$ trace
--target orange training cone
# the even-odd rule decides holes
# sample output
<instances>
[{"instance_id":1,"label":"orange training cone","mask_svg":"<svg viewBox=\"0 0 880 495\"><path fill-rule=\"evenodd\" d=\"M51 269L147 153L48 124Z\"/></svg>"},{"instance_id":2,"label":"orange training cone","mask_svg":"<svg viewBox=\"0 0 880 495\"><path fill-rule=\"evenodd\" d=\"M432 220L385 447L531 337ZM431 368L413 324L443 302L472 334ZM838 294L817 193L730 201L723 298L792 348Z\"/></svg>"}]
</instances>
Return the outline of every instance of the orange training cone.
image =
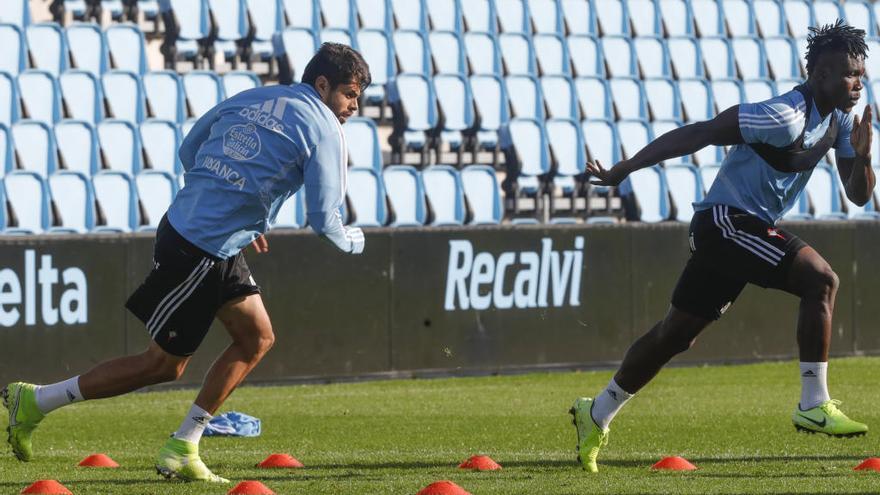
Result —
<instances>
[{"instance_id":1,"label":"orange training cone","mask_svg":"<svg viewBox=\"0 0 880 495\"><path fill-rule=\"evenodd\" d=\"M462 469L470 469L479 471L500 470L501 466L488 456L476 455L471 457L467 460L461 463L458 467Z\"/></svg>"},{"instance_id":2,"label":"orange training cone","mask_svg":"<svg viewBox=\"0 0 880 495\"><path fill-rule=\"evenodd\" d=\"M697 467L682 457L676 456L665 457L651 467L652 470L664 470L687 471L697 470Z\"/></svg>"},{"instance_id":3,"label":"orange training cone","mask_svg":"<svg viewBox=\"0 0 880 495\"><path fill-rule=\"evenodd\" d=\"M258 481L243 481L228 491L228 495L275 495L273 491Z\"/></svg>"},{"instance_id":4,"label":"orange training cone","mask_svg":"<svg viewBox=\"0 0 880 495\"><path fill-rule=\"evenodd\" d=\"M864 470L871 471L880 471L880 458L873 457L867 459L854 468L854 470L858 470L860 471Z\"/></svg>"},{"instance_id":5,"label":"orange training cone","mask_svg":"<svg viewBox=\"0 0 880 495\"><path fill-rule=\"evenodd\" d=\"M432 483L418 492L417 495L472 495L453 482L443 480L445 481L439 481Z\"/></svg>"},{"instance_id":6,"label":"orange training cone","mask_svg":"<svg viewBox=\"0 0 880 495\"><path fill-rule=\"evenodd\" d=\"M54 480L39 480L34 483L20 492L22 494L33 494L56 495L72 495L72 492L59 482Z\"/></svg>"},{"instance_id":7,"label":"orange training cone","mask_svg":"<svg viewBox=\"0 0 880 495\"><path fill-rule=\"evenodd\" d=\"M79 463L78 466L83 467L112 468L118 468L119 464L117 463L107 455L99 453L88 456Z\"/></svg>"},{"instance_id":8,"label":"orange training cone","mask_svg":"<svg viewBox=\"0 0 880 495\"><path fill-rule=\"evenodd\" d=\"M264 468L303 468L304 466L300 461L286 453L276 453L269 456L255 467Z\"/></svg>"}]
</instances>

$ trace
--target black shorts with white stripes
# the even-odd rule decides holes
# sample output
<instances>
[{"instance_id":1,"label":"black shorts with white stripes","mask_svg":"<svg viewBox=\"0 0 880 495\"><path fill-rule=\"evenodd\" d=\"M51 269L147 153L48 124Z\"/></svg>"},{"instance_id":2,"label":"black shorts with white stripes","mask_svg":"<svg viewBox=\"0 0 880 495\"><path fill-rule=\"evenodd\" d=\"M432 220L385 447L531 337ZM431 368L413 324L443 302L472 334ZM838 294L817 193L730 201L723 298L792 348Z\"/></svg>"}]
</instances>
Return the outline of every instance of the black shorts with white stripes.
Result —
<instances>
[{"instance_id":1,"label":"black shorts with white stripes","mask_svg":"<svg viewBox=\"0 0 880 495\"><path fill-rule=\"evenodd\" d=\"M152 339L166 352L179 356L188 356L194 353L206 335L215 316L221 306L232 299L261 292L256 284L241 252L225 260L210 255L185 239L163 218L158 227L154 248L153 268L144 281L127 300L126 307L145 324Z\"/></svg>"},{"instance_id":2,"label":"black shorts with white stripes","mask_svg":"<svg viewBox=\"0 0 880 495\"><path fill-rule=\"evenodd\" d=\"M675 288L672 299L672 306L682 311L711 320L718 319L735 300L747 283L752 283L765 288L785 289L791 264L798 251L807 245L804 241L787 231L769 224L754 216L735 208L724 205L716 205L709 209L694 213L691 223L689 236L691 256Z\"/></svg>"}]
</instances>

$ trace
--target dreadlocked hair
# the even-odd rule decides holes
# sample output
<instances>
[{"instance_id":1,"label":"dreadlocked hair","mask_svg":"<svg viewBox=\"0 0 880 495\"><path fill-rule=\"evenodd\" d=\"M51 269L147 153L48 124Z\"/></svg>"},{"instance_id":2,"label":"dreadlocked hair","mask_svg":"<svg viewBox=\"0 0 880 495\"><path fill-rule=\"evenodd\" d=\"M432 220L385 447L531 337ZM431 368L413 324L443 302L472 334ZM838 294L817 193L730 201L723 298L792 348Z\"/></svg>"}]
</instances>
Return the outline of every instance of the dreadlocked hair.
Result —
<instances>
[{"instance_id":1,"label":"dreadlocked hair","mask_svg":"<svg viewBox=\"0 0 880 495\"><path fill-rule=\"evenodd\" d=\"M817 27L809 27L810 34L807 39L806 65L807 75L811 74L820 55L825 52L842 52L854 57L865 58L868 50L865 40L865 30L855 28L838 19L834 24L828 24Z\"/></svg>"}]
</instances>

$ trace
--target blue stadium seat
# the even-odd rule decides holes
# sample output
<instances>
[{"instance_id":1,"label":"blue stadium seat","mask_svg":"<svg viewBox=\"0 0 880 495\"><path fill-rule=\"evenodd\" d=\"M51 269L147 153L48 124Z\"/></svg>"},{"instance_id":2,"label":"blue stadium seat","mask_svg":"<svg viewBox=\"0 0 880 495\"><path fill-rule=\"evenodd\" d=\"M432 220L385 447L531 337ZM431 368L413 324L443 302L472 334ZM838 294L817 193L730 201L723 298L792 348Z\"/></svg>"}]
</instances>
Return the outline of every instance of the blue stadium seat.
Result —
<instances>
[{"instance_id":1,"label":"blue stadium seat","mask_svg":"<svg viewBox=\"0 0 880 495\"><path fill-rule=\"evenodd\" d=\"M321 10L322 24L323 28L334 28L349 31L356 29L355 6L351 0L317 0Z\"/></svg>"},{"instance_id":2,"label":"blue stadium seat","mask_svg":"<svg viewBox=\"0 0 880 495\"><path fill-rule=\"evenodd\" d=\"M305 199L304 189L300 189L283 203L279 209L274 223L270 224L272 229L298 229L306 226Z\"/></svg>"},{"instance_id":3,"label":"blue stadium seat","mask_svg":"<svg viewBox=\"0 0 880 495\"><path fill-rule=\"evenodd\" d=\"M704 37L699 40L700 47L700 51L705 54L702 58L707 70L707 78L711 79L720 78L730 78L737 77L734 63L733 50L730 44L730 39L723 37Z\"/></svg>"},{"instance_id":4,"label":"blue stadium seat","mask_svg":"<svg viewBox=\"0 0 880 495\"><path fill-rule=\"evenodd\" d=\"M800 78L802 74L802 70L800 66L799 59L795 51L795 47L790 38L782 36L778 37L765 38L763 41L766 55L772 75L774 79Z\"/></svg>"},{"instance_id":5,"label":"blue stadium seat","mask_svg":"<svg viewBox=\"0 0 880 495\"><path fill-rule=\"evenodd\" d=\"M451 31L460 35L463 31L463 21L460 3L456 0L426 0L425 4L429 17L430 27L430 31Z\"/></svg>"},{"instance_id":6,"label":"blue stadium seat","mask_svg":"<svg viewBox=\"0 0 880 495\"><path fill-rule=\"evenodd\" d=\"M620 185L620 193L623 197L632 195L638 205L640 213L636 219L643 222L654 223L668 220L670 216L670 209L668 187L663 169L657 165L647 168L641 169L629 175Z\"/></svg>"},{"instance_id":7,"label":"blue stadium seat","mask_svg":"<svg viewBox=\"0 0 880 495\"><path fill-rule=\"evenodd\" d=\"M440 137L442 142L448 144L451 150L458 151L459 164L462 163L462 155L466 142L466 133L474 128L475 122L473 110L474 103L468 81L462 74L440 74L435 76L433 81L440 111L443 117Z\"/></svg>"},{"instance_id":8,"label":"blue stadium seat","mask_svg":"<svg viewBox=\"0 0 880 495\"><path fill-rule=\"evenodd\" d=\"M630 25L625 4L622 0L592 0L595 7L599 29L605 36L613 35L630 36Z\"/></svg>"},{"instance_id":9,"label":"blue stadium seat","mask_svg":"<svg viewBox=\"0 0 880 495\"><path fill-rule=\"evenodd\" d=\"M167 120L148 119L139 125L140 140L144 152L145 168L175 175L182 173L183 169L178 156L178 150L182 137L176 124Z\"/></svg>"},{"instance_id":10,"label":"blue stadium seat","mask_svg":"<svg viewBox=\"0 0 880 495\"><path fill-rule=\"evenodd\" d=\"M349 151L348 155L351 166L358 168L369 168L379 173L383 167L381 149L377 128L372 119L360 117L351 117L343 127L346 144Z\"/></svg>"},{"instance_id":11,"label":"blue stadium seat","mask_svg":"<svg viewBox=\"0 0 880 495\"><path fill-rule=\"evenodd\" d=\"M743 88L746 102L757 102L764 101L776 96L777 92L775 84L772 81L764 79L756 79L743 81Z\"/></svg>"},{"instance_id":12,"label":"blue stadium seat","mask_svg":"<svg viewBox=\"0 0 880 495\"><path fill-rule=\"evenodd\" d=\"M505 139L509 145L506 150L508 173L506 181L512 189L506 189L514 197L519 197L522 193L531 196L542 192L545 176L551 172L550 154L547 136L542 121L531 118L513 118L509 123L505 131L509 134L509 141Z\"/></svg>"},{"instance_id":13,"label":"blue stadium seat","mask_svg":"<svg viewBox=\"0 0 880 495\"><path fill-rule=\"evenodd\" d=\"M288 67L293 82L300 82L304 71L307 64L319 48L317 39L313 31L302 28L288 28L280 33L276 33L273 37L273 43L275 55L279 60L279 67Z\"/></svg>"},{"instance_id":14,"label":"blue stadium seat","mask_svg":"<svg viewBox=\"0 0 880 495\"><path fill-rule=\"evenodd\" d=\"M27 47L25 38L21 28L13 24L0 24L0 45L3 49L0 53L0 71L8 73L12 75L16 75L25 69L28 61L27 54Z\"/></svg>"},{"instance_id":15,"label":"blue stadium seat","mask_svg":"<svg viewBox=\"0 0 880 495\"><path fill-rule=\"evenodd\" d=\"M467 61L462 40L458 33L451 31L431 31L429 34L429 43L436 73L441 74L468 74Z\"/></svg>"},{"instance_id":16,"label":"blue stadium seat","mask_svg":"<svg viewBox=\"0 0 880 495\"><path fill-rule=\"evenodd\" d=\"M784 14L779 0L753 0L753 8L755 13L756 23L759 30L764 37L786 36L788 33Z\"/></svg>"},{"instance_id":17,"label":"blue stadium seat","mask_svg":"<svg viewBox=\"0 0 880 495\"><path fill-rule=\"evenodd\" d=\"M244 54L244 50L249 28L247 7L244 0L208 0L211 14L216 27L216 39L214 43L215 51L222 53L226 61L231 63L233 68L238 68L238 61Z\"/></svg>"},{"instance_id":18,"label":"blue stadium seat","mask_svg":"<svg viewBox=\"0 0 880 495\"><path fill-rule=\"evenodd\" d=\"M561 0L561 7L563 19L569 33L572 35L598 35L595 10L590 0Z\"/></svg>"},{"instance_id":19,"label":"blue stadium seat","mask_svg":"<svg viewBox=\"0 0 880 495\"><path fill-rule=\"evenodd\" d=\"M724 19L723 12L717 0L690 0L690 4L694 20L698 34L702 37L723 37L727 35Z\"/></svg>"},{"instance_id":20,"label":"blue stadium seat","mask_svg":"<svg viewBox=\"0 0 880 495\"><path fill-rule=\"evenodd\" d=\"M648 78L644 80L643 85L649 112L650 120L681 120L682 114L681 99L674 81L670 79L661 77L659 78Z\"/></svg>"},{"instance_id":21,"label":"blue stadium seat","mask_svg":"<svg viewBox=\"0 0 880 495\"><path fill-rule=\"evenodd\" d=\"M4 208L0 208L0 234L3 234L7 227L7 201L5 191L4 181L2 176L0 176L0 204L4 204Z\"/></svg>"},{"instance_id":22,"label":"blue stadium seat","mask_svg":"<svg viewBox=\"0 0 880 495\"><path fill-rule=\"evenodd\" d=\"M357 45L351 35L352 31L346 30L339 28L325 28L320 31L318 36L321 44L326 43L337 43L353 47L353 48L357 49Z\"/></svg>"},{"instance_id":23,"label":"blue stadium seat","mask_svg":"<svg viewBox=\"0 0 880 495\"><path fill-rule=\"evenodd\" d=\"M464 44L472 74L483 74L502 75L501 52L495 37L489 33L467 32L464 36Z\"/></svg>"},{"instance_id":24,"label":"blue stadium seat","mask_svg":"<svg viewBox=\"0 0 880 495\"><path fill-rule=\"evenodd\" d=\"M689 6L688 0L659 0L659 9L662 22L665 30L670 37L685 36L695 36L694 29L693 14Z\"/></svg>"},{"instance_id":25,"label":"blue stadium seat","mask_svg":"<svg viewBox=\"0 0 880 495\"><path fill-rule=\"evenodd\" d=\"M703 200L704 194L700 174L697 168L691 165L683 164L671 165L665 167L665 172L670 194L675 205L676 213L672 219L681 222L690 222L694 212L692 203Z\"/></svg>"},{"instance_id":26,"label":"blue stadium seat","mask_svg":"<svg viewBox=\"0 0 880 495\"><path fill-rule=\"evenodd\" d=\"M190 110L189 114L194 117L198 118L225 99L222 82L215 72L211 71L192 71L182 75L182 81L186 96L187 103Z\"/></svg>"},{"instance_id":27,"label":"blue stadium seat","mask_svg":"<svg viewBox=\"0 0 880 495\"><path fill-rule=\"evenodd\" d=\"M705 191L708 193L712 185L720 170L721 166L720 164L704 164L699 167L700 174L702 183Z\"/></svg>"},{"instance_id":28,"label":"blue stadium seat","mask_svg":"<svg viewBox=\"0 0 880 495\"><path fill-rule=\"evenodd\" d=\"M736 79L719 79L711 81L712 97L715 108L715 112L719 113L733 106L746 102L744 90L740 81Z\"/></svg>"},{"instance_id":29,"label":"blue stadium seat","mask_svg":"<svg viewBox=\"0 0 880 495\"><path fill-rule=\"evenodd\" d=\"M0 124L7 126L7 127L18 121L20 117L21 106L16 79L10 73L0 72Z\"/></svg>"},{"instance_id":30,"label":"blue stadium seat","mask_svg":"<svg viewBox=\"0 0 880 495\"><path fill-rule=\"evenodd\" d=\"M107 103L108 117L126 120L135 123L142 121L146 114L144 93L140 77L136 73L125 71L111 71L101 75L102 91Z\"/></svg>"},{"instance_id":31,"label":"blue stadium seat","mask_svg":"<svg viewBox=\"0 0 880 495\"><path fill-rule=\"evenodd\" d=\"M24 120L12 125L12 135L16 146L15 150L18 157L18 164L21 169L34 172L45 178L55 171L57 167L56 159L57 151L52 128L44 122L33 120Z\"/></svg>"},{"instance_id":32,"label":"blue stadium seat","mask_svg":"<svg viewBox=\"0 0 880 495\"><path fill-rule=\"evenodd\" d=\"M531 21L537 34L548 34L565 35L562 9L559 1L555 0L528 0L527 7L527 11L531 17ZM532 29L528 28L524 33L530 33ZM528 18L525 22L528 23Z\"/></svg>"},{"instance_id":33,"label":"blue stadium seat","mask_svg":"<svg viewBox=\"0 0 880 495\"><path fill-rule=\"evenodd\" d=\"M54 136L62 164L64 169L81 173L86 176L90 176L97 172L100 167L98 145L96 130L91 122L78 120L65 119L54 126Z\"/></svg>"},{"instance_id":34,"label":"blue stadium seat","mask_svg":"<svg viewBox=\"0 0 880 495\"><path fill-rule=\"evenodd\" d=\"M631 77L638 76L636 60L636 55L631 42L630 38L622 36L605 36L602 40L603 57L612 77Z\"/></svg>"},{"instance_id":35,"label":"blue stadium seat","mask_svg":"<svg viewBox=\"0 0 880 495\"><path fill-rule=\"evenodd\" d=\"M497 24L497 16L494 2L491 0L467 0L460 3L462 11L463 19L466 25L466 30L470 32L478 32L494 34L498 33Z\"/></svg>"},{"instance_id":36,"label":"blue stadium seat","mask_svg":"<svg viewBox=\"0 0 880 495\"><path fill-rule=\"evenodd\" d=\"M447 165L434 165L422 171L422 178L427 200L433 212L433 218L429 225L436 226L463 225L465 221L466 211L463 188L460 173L454 168Z\"/></svg>"},{"instance_id":37,"label":"blue stadium seat","mask_svg":"<svg viewBox=\"0 0 880 495\"><path fill-rule=\"evenodd\" d=\"M387 98L386 88L387 84L396 74L396 70L393 50L386 31L374 29L362 29L357 32L357 43L360 52L369 66L372 79L371 84L363 93L362 102L366 105L375 105L383 108Z\"/></svg>"},{"instance_id":38,"label":"blue stadium seat","mask_svg":"<svg viewBox=\"0 0 880 495\"><path fill-rule=\"evenodd\" d=\"M42 23L29 25L25 32L33 68L47 71L56 77L66 69L69 56L63 29L56 23Z\"/></svg>"},{"instance_id":39,"label":"blue stadium seat","mask_svg":"<svg viewBox=\"0 0 880 495\"><path fill-rule=\"evenodd\" d=\"M496 149L499 143L499 130L509 119L509 104L504 83L498 76L490 75L472 75L470 79L470 85L478 115L479 127L476 135L477 145L479 149Z\"/></svg>"},{"instance_id":40,"label":"blue stadium seat","mask_svg":"<svg viewBox=\"0 0 880 495\"><path fill-rule=\"evenodd\" d=\"M767 59L760 39L748 37L731 38L731 45L734 55L739 79L746 79L763 78L768 77Z\"/></svg>"},{"instance_id":41,"label":"blue stadium seat","mask_svg":"<svg viewBox=\"0 0 880 495\"><path fill-rule=\"evenodd\" d=\"M616 128L614 124L607 120L589 119L581 121L581 126L590 161L599 161L607 168L614 165L621 159L620 146Z\"/></svg>"},{"instance_id":42,"label":"blue stadium seat","mask_svg":"<svg viewBox=\"0 0 880 495\"><path fill-rule=\"evenodd\" d=\"M165 68L174 69L179 58L190 61L196 66L204 58L210 59L212 54L206 41L210 35L210 18L207 0L159 0L166 33L162 48L162 52L165 58Z\"/></svg>"},{"instance_id":43,"label":"blue stadium seat","mask_svg":"<svg viewBox=\"0 0 880 495\"><path fill-rule=\"evenodd\" d=\"M72 67L89 72L98 77L108 69L109 54L104 35L97 24L89 24L81 23L72 25L66 28L65 33L72 63Z\"/></svg>"},{"instance_id":44,"label":"blue stadium seat","mask_svg":"<svg viewBox=\"0 0 880 495\"><path fill-rule=\"evenodd\" d=\"M827 220L839 220L846 219L847 215L843 210L841 199L841 193L839 189L839 180L835 169L827 164L821 164L814 168L805 189L809 195L813 208L813 215L816 219Z\"/></svg>"},{"instance_id":45,"label":"blue stadium seat","mask_svg":"<svg viewBox=\"0 0 880 495\"><path fill-rule=\"evenodd\" d=\"M177 177L164 171L145 170L138 174L135 180L136 191L144 214L137 230L153 230L157 228L162 218L171 204L178 191Z\"/></svg>"},{"instance_id":46,"label":"blue stadium seat","mask_svg":"<svg viewBox=\"0 0 880 495\"><path fill-rule=\"evenodd\" d=\"M142 81L148 107L150 111L148 115L157 118L181 123L186 117L186 109L183 88L179 76L173 71L154 71L146 73L143 77Z\"/></svg>"},{"instance_id":47,"label":"blue stadium seat","mask_svg":"<svg viewBox=\"0 0 880 495\"><path fill-rule=\"evenodd\" d=\"M59 84L61 92L68 114L71 118L84 120L94 124L103 119L103 97L100 84L97 78L92 72L75 69L66 71L59 78Z\"/></svg>"},{"instance_id":48,"label":"blue stadium seat","mask_svg":"<svg viewBox=\"0 0 880 495\"><path fill-rule=\"evenodd\" d=\"M7 224L6 232L39 234L46 231L50 225L50 213L48 188L45 179L37 173L30 171L16 170L5 176L4 181L6 197L11 214ZM9 225L12 218L18 221L13 225Z\"/></svg>"},{"instance_id":49,"label":"blue stadium seat","mask_svg":"<svg viewBox=\"0 0 880 495\"><path fill-rule=\"evenodd\" d=\"M617 131L623 152L626 158L632 158L639 151L647 145L653 138L650 127L642 120L622 120L617 123Z\"/></svg>"},{"instance_id":50,"label":"blue stadium seat","mask_svg":"<svg viewBox=\"0 0 880 495\"><path fill-rule=\"evenodd\" d=\"M553 179L554 186L561 190L563 194L569 196L577 193L579 188L579 177L585 172L586 158L586 150L581 128L578 123L570 119L565 118L561 119L550 119L545 123L546 131L555 161L555 171Z\"/></svg>"},{"instance_id":51,"label":"blue stadium seat","mask_svg":"<svg viewBox=\"0 0 880 495\"><path fill-rule=\"evenodd\" d=\"M393 18L389 3L384 0L354 0L354 5L356 8L356 22L360 29L376 29L388 33L393 29Z\"/></svg>"},{"instance_id":52,"label":"blue stadium seat","mask_svg":"<svg viewBox=\"0 0 880 495\"><path fill-rule=\"evenodd\" d=\"M427 215L427 209L423 182L420 174L414 167L403 165L390 165L383 170L383 180L390 205L394 213L394 219L389 226L396 227L411 227L424 225Z\"/></svg>"},{"instance_id":53,"label":"blue stadium seat","mask_svg":"<svg viewBox=\"0 0 880 495\"><path fill-rule=\"evenodd\" d=\"M532 31L531 27L530 16L528 5L525 0L495 0L496 11L502 33L518 33L530 35Z\"/></svg>"},{"instance_id":54,"label":"blue stadium seat","mask_svg":"<svg viewBox=\"0 0 880 495\"><path fill-rule=\"evenodd\" d=\"M815 17L810 2L803 0L782 0L783 11L785 20L787 21L789 33L795 37L803 37L809 35L808 26L815 26Z\"/></svg>"},{"instance_id":55,"label":"blue stadium seat","mask_svg":"<svg viewBox=\"0 0 880 495\"><path fill-rule=\"evenodd\" d=\"M871 5L873 3L866 0L849 0L843 3L843 8L846 21L852 26L865 31L867 37L877 37L878 31L876 21Z\"/></svg>"},{"instance_id":56,"label":"blue stadium seat","mask_svg":"<svg viewBox=\"0 0 880 495\"><path fill-rule=\"evenodd\" d=\"M714 117L714 103L711 97L711 93L707 81L700 79L682 79L678 81L679 91L685 113L684 121L701 121L710 119Z\"/></svg>"},{"instance_id":57,"label":"blue stadium seat","mask_svg":"<svg viewBox=\"0 0 880 495\"><path fill-rule=\"evenodd\" d=\"M148 71L148 64L143 33L136 25L122 25L109 26L105 32L112 68L130 71L142 75Z\"/></svg>"},{"instance_id":58,"label":"blue stadium seat","mask_svg":"<svg viewBox=\"0 0 880 495\"><path fill-rule=\"evenodd\" d=\"M731 35L735 37L746 36L757 36L758 34L754 13L750 0L722 0L722 7L727 24Z\"/></svg>"},{"instance_id":59,"label":"blue stadium seat","mask_svg":"<svg viewBox=\"0 0 880 495\"><path fill-rule=\"evenodd\" d=\"M614 108L611 98L611 89L608 85L608 81L600 77L580 77L574 80L574 85L585 117L589 119L610 119L614 118Z\"/></svg>"},{"instance_id":60,"label":"blue stadium seat","mask_svg":"<svg viewBox=\"0 0 880 495\"><path fill-rule=\"evenodd\" d=\"M257 75L250 71L231 71L222 76L223 91L226 97L229 98L243 91L262 86L261 81Z\"/></svg>"},{"instance_id":61,"label":"blue stadium seat","mask_svg":"<svg viewBox=\"0 0 880 495\"><path fill-rule=\"evenodd\" d=\"M5 0L2 10L0 8L0 22L14 24L22 28L26 28L31 23L30 0Z\"/></svg>"},{"instance_id":62,"label":"blue stadium seat","mask_svg":"<svg viewBox=\"0 0 880 495\"><path fill-rule=\"evenodd\" d=\"M833 24L839 19L845 19L844 11L840 7L840 5L837 0L815 0L811 1L814 14L814 25L820 26L828 24Z\"/></svg>"},{"instance_id":63,"label":"blue stadium seat","mask_svg":"<svg viewBox=\"0 0 880 495\"><path fill-rule=\"evenodd\" d=\"M634 40L633 45L636 56L639 72L641 76L646 78L653 77L671 77L672 73L669 55L664 40L656 37L640 36Z\"/></svg>"},{"instance_id":64,"label":"blue stadium seat","mask_svg":"<svg viewBox=\"0 0 880 495\"><path fill-rule=\"evenodd\" d=\"M491 166L483 165L470 165L463 168L460 174L464 193L472 214L470 225L496 225L500 223L503 217L503 211L497 178L494 170Z\"/></svg>"},{"instance_id":65,"label":"blue stadium seat","mask_svg":"<svg viewBox=\"0 0 880 495\"><path fill-rule=\"evenodd\" d=\"M575 35L567 37L568 52L570 56L575 76L586 77L595 76L604 77L605 73L605 67L603 54L599 43L596 38L586 35Z\"/></svg>"},{"instance_id":66,"label":"blue stadium seat","mask_svg":"<svg viewBox=\"0 0 880 495\"><path fill-rule=\"evenodd\" d=\"M61 118L61 95L58 82L52 74L43 70L27 70L18 75L17 81L21 99L23 111L22 116L47 123L51 126Z\"/></svg>"},{"instance_id":67,"label":"blue stadium seat","mask_svg":"<svg viewBox=\"0 0 880 495\"><path fill-rule=\"evenodd\" d=\"M648 119L647 103L643 85L638 79L627 77L617 77L610 80L609 84L614 105L617 119Z\"/></svg>"},{"instance_id":68,"label":"blue stadium seat","mask_svg":"<svg viewBox=\"0 0 880 495\"><path fill-rule=\"evenodd\" d=\"M423 32L427 32L427 12L423 0L389 0L390 5L395 21L395 29L412 30Z\"/></svg>"},{"instance_id":69,"label":"blue stadium seat","mask_svg":"<svg viewBox=\"0 0 880 495\"><path fill-rule=\"evenodd\" d=\"M534 36L533 41L534 50L538 65L540 69L539 73L546 76L551 75L558 75L571 76L571 64L565 40L560 36L553 34L539 34Z\"/></svg>"},{"instance_id":70,"label":"blue stadium seat","mask_svg":"<svg viewBox=\"0 0 880 495\"><path fill-rule=\"evenodd\" d=\"M540 85L534 77L527 75L512 75L505 78L506 90L512 109L512 116L516 117L543 120L545 116L544 109L544 103Z\"/></svg>"},{"instance_id":71,"label":"blue stadium seat","mask_svg":"<svg viewBox=\"0 0 880 495\"><path fill-rule=\"evenodd\" d=\"M369 168L354 168L348 171L348 196L354 215L353 225L360 227L380 227L384 225L387 217L385 192L381 176L376 170Z\"/></svg>"},{"instance_id":72,"label":"blue stadium seat","mask_svg":"<svg viewBox=\"0 0 880 495\"><path fill-rule=\"evenodd\" d=\"M577 92L571 79L564 76L545 76L541 78L541 90L548 110L551 117L580 120L580 112Z\"/></svg>"},{"instance_id":73,"label":"blue stadium seat","mask_svg":"<svg viewBox=\"0 0 880 495\"><path fill-rule=\"evenodd\" d=\"M270 60L274 53L273 40L273 34L282 31L284 27L284 11L280 0L246 0L246 5L254 30L254 38L250 47L251 59L256 58L262 61Z\"/></svg>"},{"instance_id":74,"label":"blue stadium seat","mask_svg":"<svg viewBox=\"0 0 880 495\"><path fill-rule=\"evenodd\" d=\"M321 26L320 15L320 8L317 4L316 0L282 0L286 20L285 25L291 28L304 28L314 32Z\"/></svg>"},{"instance_id":75,"label":"blue stadium seat","mask_svg":"<svg viewBox=\"0 0 880 495\"><path fill-rule=\"evenodd\" d=\"M130 232L136 229L139 224L136 190L131 176L123 172L117 171L102 171L95 175L92 180L95 196L104 222L94 228L95 231L122 232Z\"/></svg>"},{"instance_id":76,"label":"blue stadium seat","mask_svg":"<svg viewBox=\"0 0 880 495\"><path fill-rule=\"evenodd\" d=\"M628 0L627 5L627 11L633 26L636 37L649 36L663 36L660 12L655 0Z\"/></svg>"},{"instance_id":77,"label":"blue stadium seat","mask_svg":"<svg viewBox=\"0 0 880 495\"><path fill-rule=\"evenodd\" d=\"M389 86L389 101L393 109L394 121L394 130L388 141L392 144L393 155L402 156L401 153L410 150L422 151L422 164L427 161L427 149L431 147L429 133L437 128L438 120L438 112L436 98L433 87L430 80L422 74L401 74Z\"/></svg>"},{"instance_id":78,"label":"blue stadium seat","mask_svg":"<svg viewBox=\"0 0 880 495\"><path fill-rule=\"evenodd\" d=\"M702 53L696 39L684 36L672 37L667 40L667 49L669 54L673 69L678 78L700 78L705 76Z\"/></svg>"},{"instance_id":79,"label":"blue stadium seat","mask_svg":"<svg viewBox=\"0 0 880 495\"><path fill-rule=\"evenodd\" d=\"M427 41L423 32L414 30L396 30L393 35L394 49L399 69L398 73L418 73L426 75L431 74L431 59Z\"/></svg>"},{"instance_id":80,"label":"blue stadium seat","mask_svg":"<svg viewBox=\"0 0 880 495\"><path fill-rule=\"evenodd\" d=\"M10 129L5 124L0 124L0 178L12 170L13 162L13 157L14 143Z\"/></svg>"},{"instance_id":81,"label":"blue stadium seat","mask_svg":"<svg viewBox=\"0 0 880 495\"><path fill-rule=\"evenodd\" d=\"M79 172L67 171L59 171L48 178L48 187L52 200L55 205L56 216L55 227L49 230L56 232L87 233L94 227L94 196L90 180L86 175Z\"/></svg>"},{"instance_id":82,"label":"blue stadium seat","mask_svg":"<svg viewBox=\"0 0 880 495\"><path fill-rule=\"evenodd\" d=\"M104 168L111 170L121 172L129 176L135 176L142 168L141 158L142 150L138 131L134 124L127 121L114 119L106 119L97 125L98 139L104 161Z\"/></svg>"}]
</instances>

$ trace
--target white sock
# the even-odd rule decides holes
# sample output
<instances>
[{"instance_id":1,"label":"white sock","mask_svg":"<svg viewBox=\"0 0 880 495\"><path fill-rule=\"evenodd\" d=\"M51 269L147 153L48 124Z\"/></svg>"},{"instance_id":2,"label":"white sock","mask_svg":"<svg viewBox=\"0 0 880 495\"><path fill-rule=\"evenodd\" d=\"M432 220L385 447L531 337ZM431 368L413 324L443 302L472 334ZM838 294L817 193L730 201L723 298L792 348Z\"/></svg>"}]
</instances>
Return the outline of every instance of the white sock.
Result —
<instances>
[{"instance_id":1,"label":"white sock","mask_svg":"<svg viewBox=\"0 0 880 495\"><path fill-rule=\"evenodd\" d=\"M612 377L606 389L597 396L593 403L591 414L594 421L601 429L607 429L610 423L614 417L626 402L635 395L627 392L620 387Z\"/></svg>"},{"instance_id":2,"label":"white sock","mask_svg":"<svg viewBox=\"0 0 880 495\"><path fill-rule=\"evenodd\" d=\"M67 405L84 400L80 391L78 382L80 376L76 376L64 381L48 385L37 386L35 393L37 407L44 415L54 410Z\"/></svg>"},{"instance_id":3,"label":"white sock","mask_svg":"<svg viewBox=\"0 0 880 495\"><path fill-rule=\"evenodd\" d=\"M206 426L213 416L203 409L195 404L193 404L189 412L178 430L173 434L174 438L187 441L193 443L198 444Z\"/></svg>"},{"instance_id":4,"label":"white sock","mask_svg":"<svg viewBox=\"0 0 880 495\"><path fill-rule=\"evenodd\" d=\"M800 362L800 370L802 386L801 400L799 405L802 410L806 410L818 406L826 401L830 400L827 384L827 362Z\"/></svg>"}]
</instances>

